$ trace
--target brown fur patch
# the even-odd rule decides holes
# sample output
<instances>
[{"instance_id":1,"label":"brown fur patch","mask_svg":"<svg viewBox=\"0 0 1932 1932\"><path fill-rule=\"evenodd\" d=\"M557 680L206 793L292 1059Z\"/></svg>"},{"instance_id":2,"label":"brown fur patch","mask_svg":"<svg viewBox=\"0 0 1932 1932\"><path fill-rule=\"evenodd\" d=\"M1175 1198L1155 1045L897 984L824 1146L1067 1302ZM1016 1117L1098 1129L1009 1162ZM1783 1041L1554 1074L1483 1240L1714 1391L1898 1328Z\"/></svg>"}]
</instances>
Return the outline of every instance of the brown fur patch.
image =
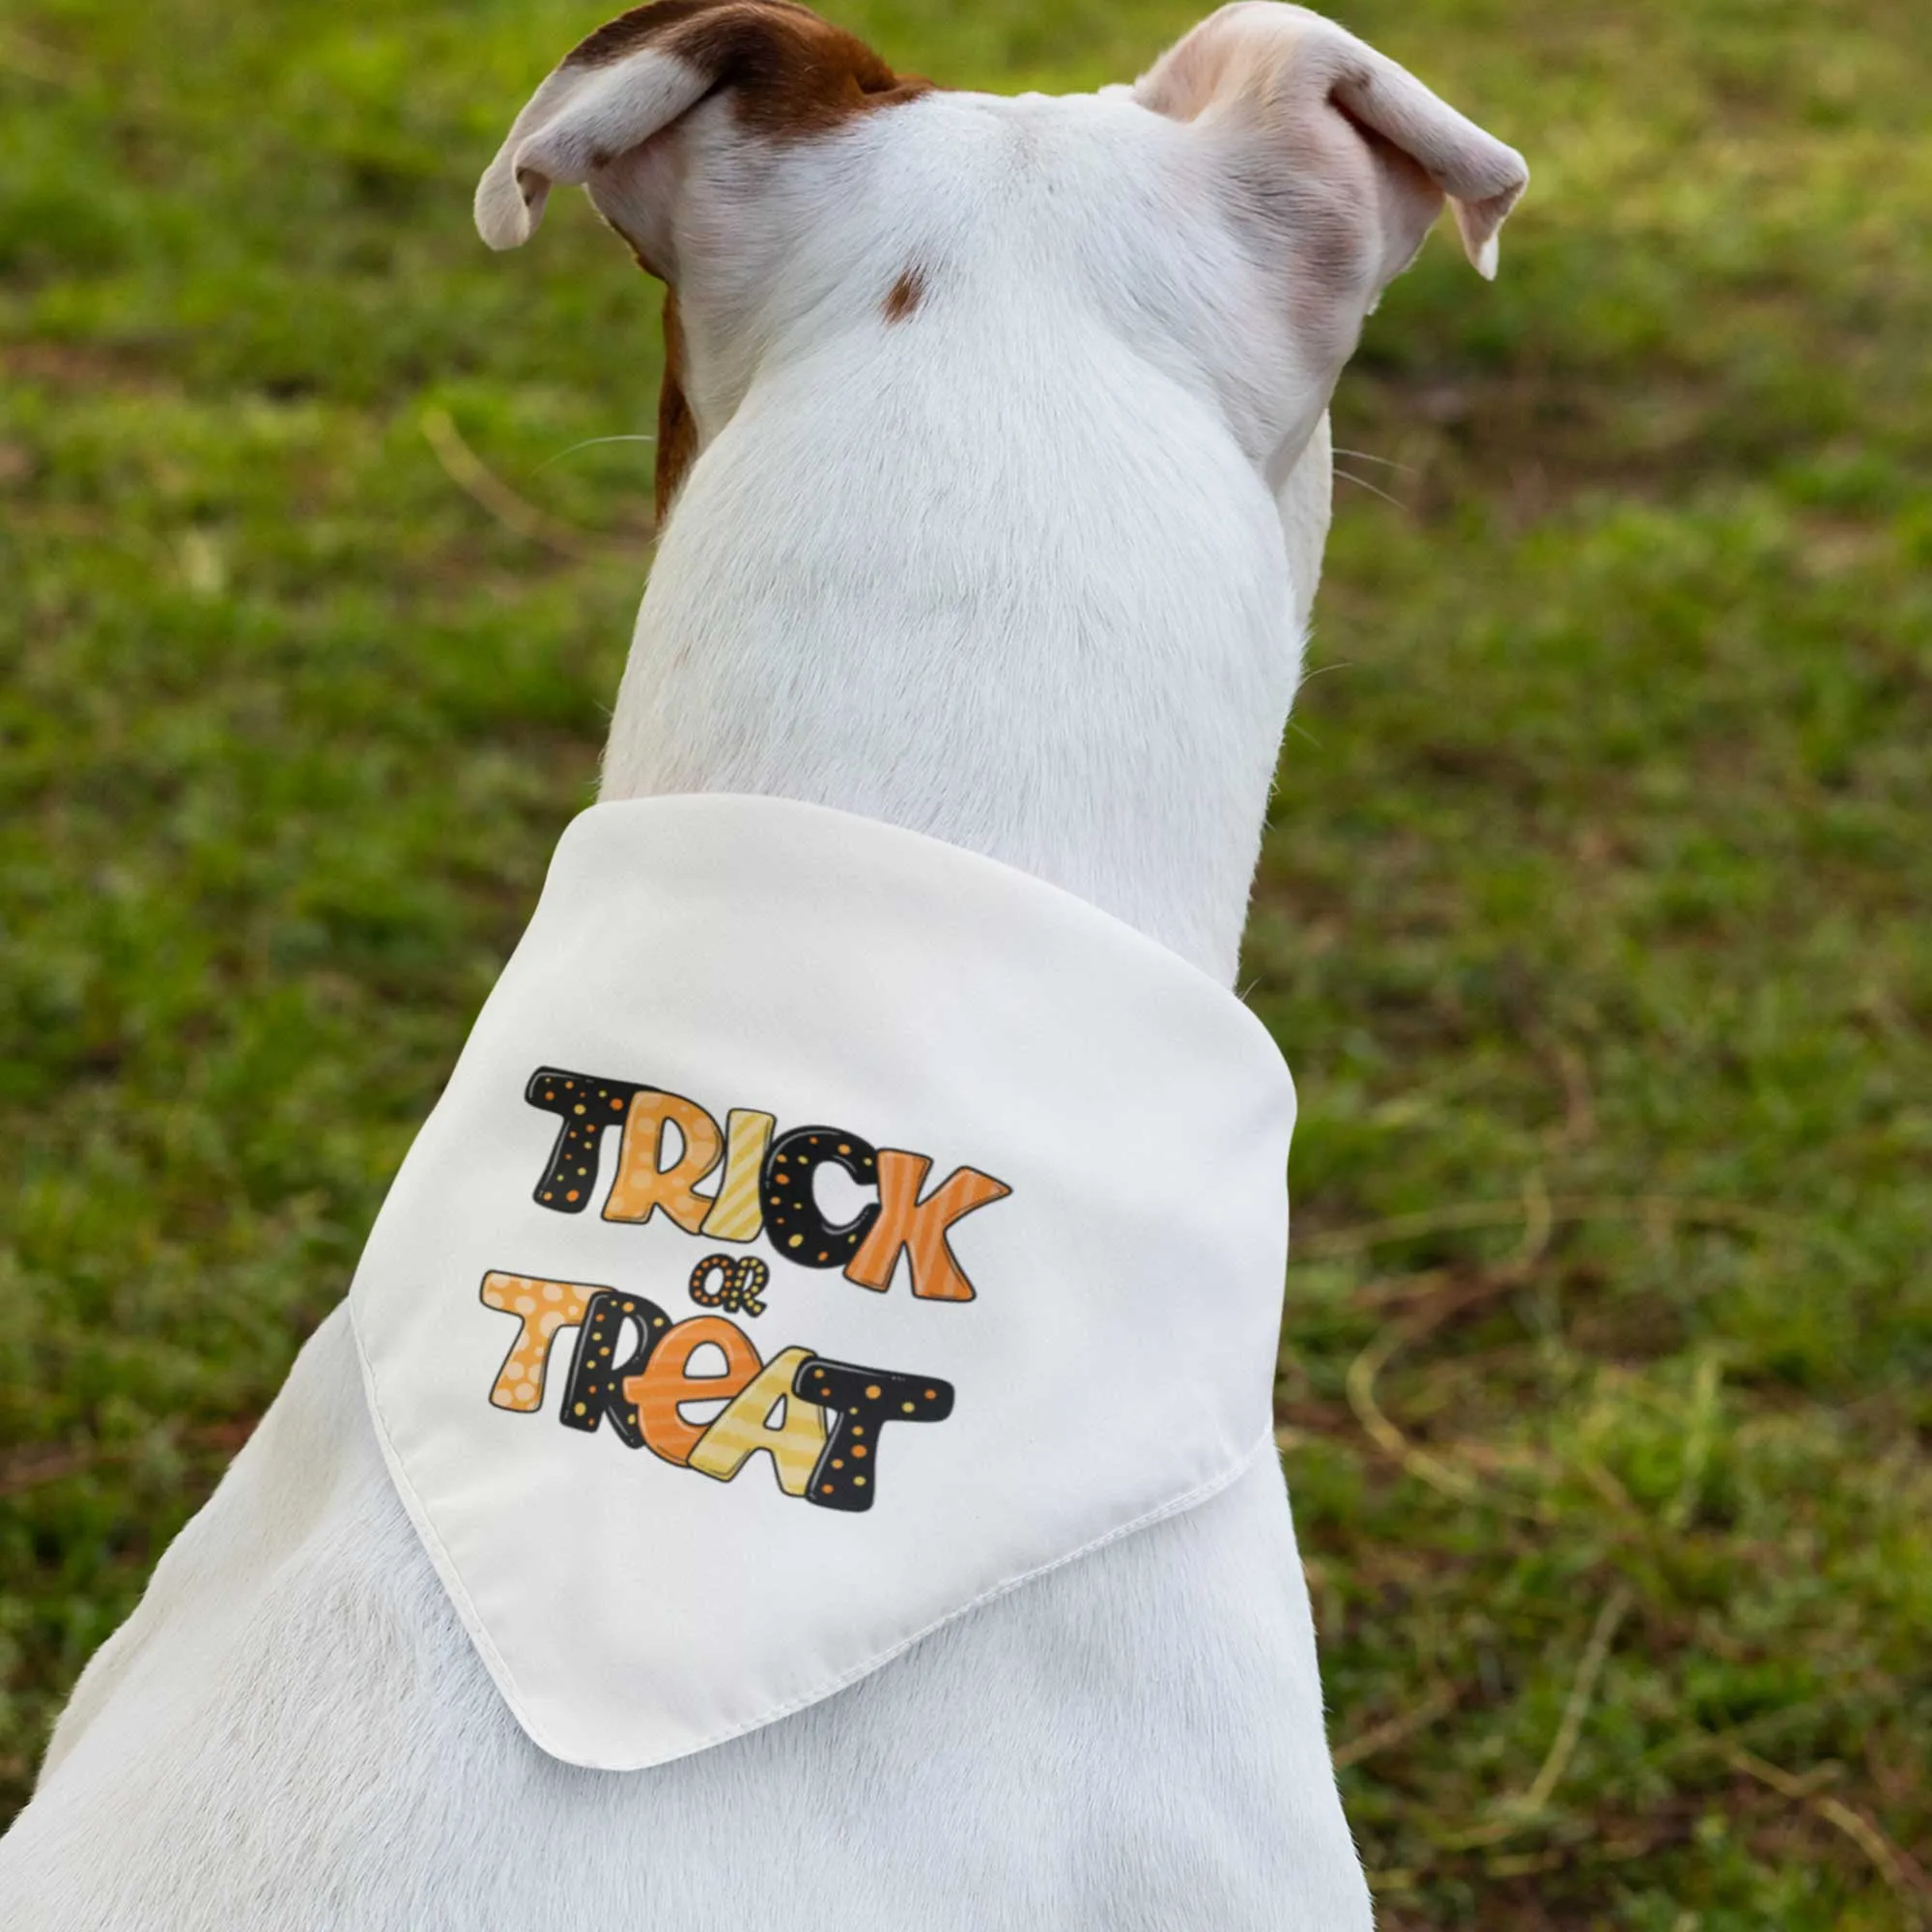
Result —
<instances>
[{"instance_id":1,"label":"brown fur patch","mask_svg":"<svg viewBox=\"0 0 1932 1932\"><path fill-rule=\"evenodd\" d=\"M648 48L672 54L710 77L713 92L727 94L741 128L778 143L831 132L858 114L910 100L930 90L931 82L896 73L865 43L791 0L655 0L611 20L582 41L563 61L562 68L611 66ZM674 291L668 286L664 311L665 369L659 406L655 474L656 508L660 526L696 453L697 430L683 384L684 338ZM919 270L903 275L888 299L888 315L895 321L910 313L924 293ZM633 243L640 267L661 280L666 277Z\"/></svg>"},{"instance_id":2,"label":"brown fur patch","mask_svg":"<svg viewBox=\"0 0 1932 1932\"><path fill-rule=\"evenodd\" d=\"M663 316L665 365L659 404L655 470L655 516L661 529L672 499L696 453L697 429L682 384L684 351L683 333L674 292L667 288Z\"/></svg>"},{"instance_id":3,"label":"brown fur patch","mask_svg":"<svg viewBox=\"0 0 1932 1932\"><path fill-rule=\"evenodd\" d=\"M914 266L903 271L895 282L882 302L882 311L889 324L905 320L919 307L926 292L924 273L921 268Z\"/></svg>"},{"instance_id":4,"label":"brown fur patch","mask_svg":"<svg viewBox=\"0 0 1932 1932\"><path fill-rule=\"evenodd\" d=\"M564 67L611 65L649 46L674 55L713 77L714 90L730 94L737 118L746 128L781 142L829 132L859 113L910 100L930 89L929 81L897 74L865 43L790 0L655 0L606 24L582 43L565 60Z\"/></svg>"}]
</instances>

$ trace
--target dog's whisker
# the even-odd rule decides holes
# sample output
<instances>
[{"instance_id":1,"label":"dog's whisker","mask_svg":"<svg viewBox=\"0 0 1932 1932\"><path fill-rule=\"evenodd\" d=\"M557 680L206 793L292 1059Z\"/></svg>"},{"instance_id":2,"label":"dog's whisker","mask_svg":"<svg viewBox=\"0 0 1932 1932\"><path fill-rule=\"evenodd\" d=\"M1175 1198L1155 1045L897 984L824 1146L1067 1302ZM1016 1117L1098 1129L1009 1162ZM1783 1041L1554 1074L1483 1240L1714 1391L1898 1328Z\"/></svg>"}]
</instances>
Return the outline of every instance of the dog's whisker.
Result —
<instances>
[{"instance_id":1,"label":"dog's whisker","mask_svg":"<svg viewBox=\"0 0 1932 1932\"><path fill-rule=\"evenodd\" d=\"M1368 452L1347 448L1337 448L1332 451L1333 455L1373 462L1402 473L1412 475L1421 473L1417 469Z\"/></svg>"},{"instance_id":2,"label":"dog's whisker","mask_svg":"<svg viewBox=\"0 0 1932 1932\"><path fill-rule=\"evenodd\" d=\"M421 432L450 480L504 526L519 535L581 561L598 561L634 554L628 548L577 529L522 497L469 447L446 409L425 409L418 421Z\"/></svg>"},{"instance_id":3,"label":"dog's whisker","mask_svg":"<svg viewBox=\"0 0 1932 1932\"><path fill-rule=\"evenodd\" d=\"M656 436L638 434L617 434L583 440L557 452L540 464L529 473L533 476L541 473L547 469L572 455L589 447L615 442L630 442L656 443Z\"/></svg>"},{"instance_id":4,"label":"dog's whisker","mask_svg":"<svg viewBox=\"0 0 1932 1932\"><path fill-rule=\"evenodd\" d=\"M1373 483L1337 465L1334 469L1335 475L1355 484L1398 508L1406 511L1409 506Z\"/></svg>"},{"instance_id":5,"label":"dog's whisker","mask_svg":"<svg viewBox=\"0 0 1932 1932\"><path fill-rule=\"evenodd\" d=\"M1339 660L1304 670L1297 683L1297 692L1303 689L1317 677L1346 668L1353 668L1353 661Z\"/></svg>"}]
</instances>

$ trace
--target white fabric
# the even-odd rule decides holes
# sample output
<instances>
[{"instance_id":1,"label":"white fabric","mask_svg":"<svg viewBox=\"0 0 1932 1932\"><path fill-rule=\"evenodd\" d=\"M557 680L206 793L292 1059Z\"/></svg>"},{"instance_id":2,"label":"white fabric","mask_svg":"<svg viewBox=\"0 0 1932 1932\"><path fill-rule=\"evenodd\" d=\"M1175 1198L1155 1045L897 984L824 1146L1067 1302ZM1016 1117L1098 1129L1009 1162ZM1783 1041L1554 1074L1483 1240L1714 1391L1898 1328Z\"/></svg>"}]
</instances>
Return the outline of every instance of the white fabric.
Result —
<instances>
[{"instance_id":1,"label":"white fabric","mask_svg":"<svg viewBox=\"0 0 1932 1932\"><path fill-rule=\"evenodd\" d=\"M557 1758L601 1769L640 1768L702 1748L832 1693L979 1600L1217 1491L1266 1448L1287 1229L1285 1179L1293 1086L1265 1030L1228 991L1131 928L1032 877L934 840L815 806L700 795L598 805L566 830L537 910L379 1215L350 1294L376 1431L401 1495L489 1670L530 1738ZM752 1346L697 1350L688 1374L766 1371L743 1403L672 1408L674 1360L694 1320L728 1323ZM800 1181L809 1127L860 1171ZM668 1094L696 1104L728 1145L709 1166L704 1118L687 1110L675 1134L651 1125ZM588 1396L602 1359L618 1362L657 1338L618 1396ZM561 1128L610 1115L594 1157L580 1134L557 1168ZM772 1151L755 1170L761 1116L776 1120ZM692 1275L712 1255L758 1268ZM592 1285L620 1299L580 1307Z\"/></svg>"}]
</instances>

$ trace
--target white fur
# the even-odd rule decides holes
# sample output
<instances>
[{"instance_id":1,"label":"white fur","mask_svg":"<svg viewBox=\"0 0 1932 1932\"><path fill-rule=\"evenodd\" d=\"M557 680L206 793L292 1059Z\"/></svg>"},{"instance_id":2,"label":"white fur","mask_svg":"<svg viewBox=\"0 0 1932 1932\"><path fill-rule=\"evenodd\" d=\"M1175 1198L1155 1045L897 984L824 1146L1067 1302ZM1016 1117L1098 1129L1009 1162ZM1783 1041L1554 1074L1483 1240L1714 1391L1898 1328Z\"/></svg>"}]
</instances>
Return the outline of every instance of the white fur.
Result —
<instances>
[{"instance_id":1,"label":"white fur","mask_svg":"<svg viewBox=\"0 0 1932 1932\"><path fill-rule=\"evenodd\" d=\"M650 1773L600 1775L558 1764L526 1743L478 1663L395 1497L367 1424L345 1316L338 1310L309 1343L273 1408L194 1526L167 1552L138 1611L90 1664L58 1735L41 1793L3 1844L0 1920L12 1932L497 1932L620 1925L682 1932L772 1925L807 1932L1179 1932L1179 1928L1359 1928L1368 1916L1326 1764L1309 1613L1279 1471L1264 1464L1216 1499L964 1617L848 1691L765 1729Z\"/></svg>"},{"instance_id":2,"label":"white fur","mask_svg":"<svg viewBox=\"0 0 1932 1932\"><path fill-rule=\"evenodd\" d=\"M801 155L747 160L723 103L694 116L684 166L709 189L674 238L690 396L705 444L666 532L639 616L606 751L605 797L707 789L777 793L884 817L987 853L1077 892L1231 980L1280 731L1296 681L1312 575L1296 585L1266 470L1292 420L1320 421L1321 401L1294 367L1290 320L1264 311L1265 281L1211 219L1189 130L1126 100L932 95ZM1281 463L1301 555L1316 558L1328 513L1325 465L1296 444ZM904 270L917 269L926 293L906 321L887 323L880 302ZM813 210L849 210L829 232Z\"/></svg>"},{"instance_id":3,"label":"white fur","mask_svg":"<svg viewBox=\"0 0 1932 1932\"><path fill-rule=\"evenodd\" d=\"M1316 187L1257 194L1264 164L1330 109L1325 92L1254 82L1257 63L1291 74L1313 17L1281 8L1279 41L1256 50L1252 7L1234 10L1235 54L1197 34L1133 92L1063 99L932 95L778 151L745 138L718 95L647 140L681 91L649 55L540 94L479 195L479 223L499 243L529 233L551 179L577 179L677 283L702 452L675 509L643 604L607 750L604 796L706 789L774 793L872 814L994 855L1101 903L1225 980L1232 977L1278 738L1293 693L1329 507L1325 401L1361 319L1433 190L1387 185L1347 125L1316 130ZM0 1924L25 1932L593 1927L946 1932L1361 1932L1371 1914L1328 1766L1309 1611L1280 1472L1258 1468L1218 1498L965 1615L857 1687L748 1737L645 1774L591 1774L546 1759L516 1728L464 1637L382 1470L338 1311L308 1345L268 1419L75 1690L34 1801L0 1848ZM645 145L606 161L567 122L577 99ZM1466 162L1468 144L1411 82L1400 105ZM904 320L887 321L881 300L907 269L924 291Z\"/></svg>"}]
</instances>

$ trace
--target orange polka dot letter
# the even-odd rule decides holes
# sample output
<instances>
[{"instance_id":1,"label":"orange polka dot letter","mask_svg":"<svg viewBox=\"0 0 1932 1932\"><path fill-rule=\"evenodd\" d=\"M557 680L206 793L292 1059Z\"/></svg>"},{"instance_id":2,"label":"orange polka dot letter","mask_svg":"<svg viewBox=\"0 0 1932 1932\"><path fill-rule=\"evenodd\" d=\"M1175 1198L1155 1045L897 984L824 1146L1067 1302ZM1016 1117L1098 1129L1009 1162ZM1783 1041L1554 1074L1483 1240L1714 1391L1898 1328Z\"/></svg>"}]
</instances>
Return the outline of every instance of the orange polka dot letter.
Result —
<instances>
[{"instance_id":1,"label":"orange polka dot letter","mask_svg":"<svg viewBox=\"0 0 1932 1932\"><path fill-rule=\"evenodd\" d=\"M724 1146L723 1135L711 1116L689 1099L654 1089L639 1089L633 1097L619 1153L618 1168L603 1210L606 1221L644 1222L661 1209L685 1233L698 1233L714 1204L696 1190L717 1165ZM675 1131L680 1145L675 1159L666 1162L667 1127Z\"/></svg>"},{"instance_id":2,"label":"orange polka dot letter","mask_svg":"<svg viewBox=\"0 0 1932 1932\"><path fill-rule=\"evenodd\" d=\"M558 1329L581 1322L588 1300L602 1292L593 1285L541 1279L492 1270L483 1280L479 1296L485 1306L520 1317L520 1330L496 1378L489 1400L497 1407L526 1412L540 1409L552 1340Z\"/></svg>"}]
</instances>

